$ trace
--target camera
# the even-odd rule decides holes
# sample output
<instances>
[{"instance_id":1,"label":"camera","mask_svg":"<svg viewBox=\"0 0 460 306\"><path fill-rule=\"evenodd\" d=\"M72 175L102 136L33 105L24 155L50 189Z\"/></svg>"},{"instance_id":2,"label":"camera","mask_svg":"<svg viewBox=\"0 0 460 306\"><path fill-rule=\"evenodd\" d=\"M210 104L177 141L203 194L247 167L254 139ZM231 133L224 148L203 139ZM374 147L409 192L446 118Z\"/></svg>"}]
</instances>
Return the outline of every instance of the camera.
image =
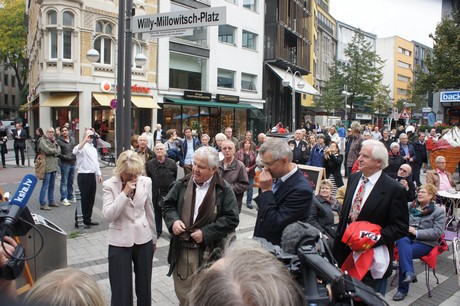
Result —
<instances>
[{"instance_id":1,"label":"camera","mask_svg":"<svg viewBox=\"0 0 460 306\"><path fill-rule=\"evenodd\" d=\"M99 137L95 134L91 134L90 137L92 139L96 139Z\"/></svg>"}]
</instances>

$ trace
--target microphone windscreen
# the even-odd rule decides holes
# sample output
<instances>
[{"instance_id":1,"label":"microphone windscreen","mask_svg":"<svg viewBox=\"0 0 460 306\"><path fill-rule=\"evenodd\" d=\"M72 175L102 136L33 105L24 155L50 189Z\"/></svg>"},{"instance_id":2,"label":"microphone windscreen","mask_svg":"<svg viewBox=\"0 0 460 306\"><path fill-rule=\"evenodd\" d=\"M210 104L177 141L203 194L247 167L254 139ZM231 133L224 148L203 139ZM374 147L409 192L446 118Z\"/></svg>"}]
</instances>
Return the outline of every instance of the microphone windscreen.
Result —
<instances>
[{"instance_id":1,"label":"microphone windscreen","mask_svg":"<svg viewBox=\"0 0 460 306\"><path fill-rule=\"evenodd\" d=\"M38 180L37 177L31 174L27 174L23 179L20 184L16 192L9 202L9 205L14 205L18 206L22 208L25 208L31 196L36 185Z\"/></svg>"},{"instance_id":2,"label":"microphone windscreen","mask_svg":"<svg viewBox=\"0 0 460 306\"><path fill-rule=\"evenodd\" d=\"M291 254L297 254L297 249L302 245L310 244L314 244L320 232L317 228L305 222L297 221L287 226L283 231L281 239L281 246L284 251Z\"/></svg>"}]
</instances>

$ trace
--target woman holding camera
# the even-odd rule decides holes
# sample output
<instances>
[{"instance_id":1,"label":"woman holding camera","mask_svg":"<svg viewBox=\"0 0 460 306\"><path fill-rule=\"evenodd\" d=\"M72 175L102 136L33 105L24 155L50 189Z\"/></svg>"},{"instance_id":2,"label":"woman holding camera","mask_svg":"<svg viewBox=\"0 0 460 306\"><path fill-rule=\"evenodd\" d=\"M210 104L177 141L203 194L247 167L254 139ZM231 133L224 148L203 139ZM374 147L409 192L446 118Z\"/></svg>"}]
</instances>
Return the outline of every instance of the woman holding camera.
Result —
<instances>
[{"instance_id":1,"label":"woman holding camera","mask_svg":"<svg viewBox=\"0 0 460 306\"><path fill-rule=\"evenodd\" d=\"M109 248L108 252L109 268L109 276L112 294L111 306L117 306L133 305L132 274L132 264L134 264L135 282L137 301L137 305L151 305L151 290L152 262L157 240L156 228L152 202L152 182L149 177L141 176L144 166L141 158L136 152L128 150L121 153L117 161L113 177L104 182L102 215L110 222L108 234Z\"/></svg>"},{"instance_id":2,"label":"woman holding camera","mask_svg":"<svg viewBox=\"0 0 460 306\"><path fill-rule=\"evenodd\" d=\"M416 275L414 274L413 259L422 257L428 254L432 249L438 245L438 239L442 236L446 216L444 209L435 203L437 188L431 184L424 184L419 189L417 199L413 202L409 204L409 226L407 236L396 241L399 255L399 279L398 290L392 300L399 301L403 300L407 294L409 289L409 284L417 281Z\"/></svg>"}]
</instances>

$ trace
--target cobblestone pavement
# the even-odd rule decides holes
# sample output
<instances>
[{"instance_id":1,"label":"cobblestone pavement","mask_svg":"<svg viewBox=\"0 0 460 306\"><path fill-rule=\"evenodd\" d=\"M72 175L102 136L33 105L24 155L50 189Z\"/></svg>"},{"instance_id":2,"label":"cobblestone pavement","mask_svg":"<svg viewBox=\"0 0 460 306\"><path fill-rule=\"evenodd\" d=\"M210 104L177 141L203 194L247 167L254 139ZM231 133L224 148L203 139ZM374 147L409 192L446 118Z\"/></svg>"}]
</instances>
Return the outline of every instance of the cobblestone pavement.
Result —
<instances>
[{"instance_id":1,"label":"cobblestone pavement","mask_svg":"<svg viewBox=\"0 0 460 306\"><path fill-rule=\"evenodd\" d=\"M111 294L108 273L106 233L109 225L101 215L102 203L102 184L98 186L93 216L93 220L100 222L100 226L93 226L90 230L74 229L74 213L76 204L72 203L69 207L54 208L50 211L40 211L38 200L41 183L38 182L28 206L31 212L38 214L60 227L67 235L67 260L68 266L84 270L96 278L98 283L103 291L108 305L110 301ZM425 281L424 267L422 263L414 263L417 276L420 282L411 285L409 294L404 301L398 303L391 300L392 296L396 293L396 287L391 285L388 289L387 298L390 305L429 305L456 306L460 304L460 290L457 276L453 268L452 251L451 249L438 257L436 274L440 277L438 286L433 276L429 277L432 288L432 298L428 297ZM169 236L165 228L162 236L159 240L153 266L152 293L152 305L178 305L178 301L175 295L172 278L166 276L168 269L167 256L169 241ZM6 191L14 193L23 176L34 171L33 167L29 166L22 168L14 168L14 163L11 152L7 162L7 168L0 170L0 186ZM252 235L257 211L247 209L243 204L243 210L240 216L240 224L237 229L237 236L250 238ZM103 168L102 172L105 180L111 176L113 168ZM56 181L55 196L57 202L59 199L59 188L60 180L59 177ZM398 285L396 280L394 285Z\"/></svg>"}]
</instances>

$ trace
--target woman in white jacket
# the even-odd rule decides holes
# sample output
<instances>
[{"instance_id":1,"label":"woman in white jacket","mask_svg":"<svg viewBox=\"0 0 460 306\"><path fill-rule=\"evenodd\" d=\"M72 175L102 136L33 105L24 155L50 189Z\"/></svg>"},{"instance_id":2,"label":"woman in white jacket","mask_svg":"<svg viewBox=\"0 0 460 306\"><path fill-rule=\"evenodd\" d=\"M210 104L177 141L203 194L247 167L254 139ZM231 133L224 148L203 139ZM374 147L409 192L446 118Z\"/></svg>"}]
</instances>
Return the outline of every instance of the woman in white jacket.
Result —
<instances>
[{"instance_id":1,"label":"woman in white jacket","mask_svg":"<svg viewBox=\"0 0 460 306\"><path fill-rule=\"evenodd\" d=\"M127 150L119 155L113 177L103 183L103 207L102 214L109 222L108 240L109 248L108 252L109 270L109 276L112 294L111 306L121 305L120 306L133 305L132 274L132 264L134 264L135 282L137 305L151 305L151 283L153 255L156 248L156 229L152 203L152 183L150 178L140 175L144 168L143 162L138 154L131 150Z\"/></svg>"}]
</instances>

